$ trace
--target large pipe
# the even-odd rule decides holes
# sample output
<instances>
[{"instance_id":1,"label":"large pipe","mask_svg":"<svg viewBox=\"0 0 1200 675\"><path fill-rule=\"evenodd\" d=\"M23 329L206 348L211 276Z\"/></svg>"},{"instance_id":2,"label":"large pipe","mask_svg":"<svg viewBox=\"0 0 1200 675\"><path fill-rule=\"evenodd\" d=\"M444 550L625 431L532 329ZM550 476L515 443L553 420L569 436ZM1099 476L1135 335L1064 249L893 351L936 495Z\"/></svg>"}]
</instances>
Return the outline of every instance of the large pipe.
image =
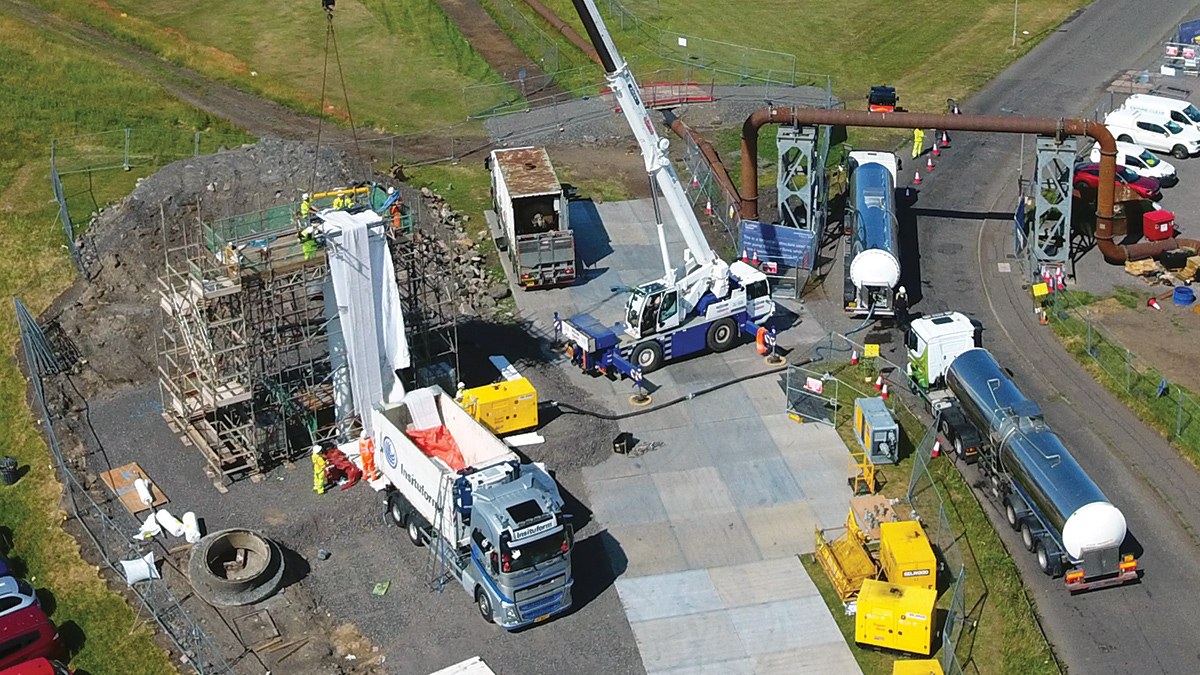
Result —
<instances>
[{"instance_id":1,"label":"large pipe","mask_svg":"<svg viewBox=\"0 0 1200 675\"><path fill-rule=\"evenodd\" d=\"M695 142L712 171L721 192L730 203L738 203L740 209L741 197L727 172L718 154L711 144L687 125L670 110L663 110L664 120L672 131L680 137L685 139L690 138Z\"/></svg>"},{"instance_id":2,"label":"large pipe","mask_svg":"<svg viewBox=\"0 0 1200 675\"><path fill-rule=\"evenodd\" d=\"M527 4L570 41L588 56L591 60L599 65L603 65L595 47L589 42L581 37L577 32L551 10L538 0L525 0Z\"/></svg>"},{"instance_id":3,"label":"large pipe","mask_svg":"<svg viewBox=\"0 0 1200 675\"><path fill-rule=\"evenodd\" d=\"M1096 235L1098 247L1108 262L1119 264L1125 261L1158 256L1165 251L1182 246L1200 247L1200 242L1172 238L1161 241L1119 246L1114 243L1112 233L1116 156L1115 140L1104 125L1089 120L973 115L948 115L896 112L886 113L863 111L784 107L760 109L751 114L744 122L742 136L742 168L741 213L743 218L757 219L757 183L758 131L764 124L795 124L853 126L907 129L931 129L1025 134L1090 136L1100 145L1100 156Z\"/></svg>"}]
</instances>

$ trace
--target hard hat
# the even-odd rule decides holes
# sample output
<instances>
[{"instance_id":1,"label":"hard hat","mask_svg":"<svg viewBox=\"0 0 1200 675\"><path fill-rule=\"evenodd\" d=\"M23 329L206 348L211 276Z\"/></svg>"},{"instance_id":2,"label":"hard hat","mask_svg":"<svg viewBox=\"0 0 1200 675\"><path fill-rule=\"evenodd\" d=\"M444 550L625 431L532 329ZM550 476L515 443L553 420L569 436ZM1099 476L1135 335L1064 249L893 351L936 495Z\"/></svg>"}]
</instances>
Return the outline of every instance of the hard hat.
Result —
<instances>
[{"instance_id":1,"label":"hard hat","mask_svg":"<svg viewBox=\"0 0 1200 675\"><path fill-rule=\"evenodd\" d=\"M314 228L311 226L307 226L303 231L304 234L306 234L310 235L314 233Z\"/></svg>"},{"instance_id":2,"label":"hard hat","mask_svg":"<svg viewBox=\"0 0 1200 675\"><path fill-rule=\"evenodd\" d=\"M308 200L310 196L307 192L302 195L302 199L304 200Z\"/></svg>"},{"instance_id":3,"label":"hard hat","mask_svg":"<svg viewBox=\"0 0 1200 675\"><path fill-rule=\"evenodd\" d=\"M317 455L321 453L322 451L322 447L318 444L313 446L311 451L313 455Z\"/></svg>"},{"instance_id":4,"label":"hard hat","mask_svg":"<svg viewBox=\"0 0 1200 675\"><path fill-rule=\"evenodd\" d=\"M903 285L898 288L898 292L901 294L905 294L906 296L906 291Z\"/></svg>"},{"instance_id":5,"label":"hard hat","mask_svg":"<svg viewBox=\"0 0 1200 675\"><path fill-rule=\"evenodd\" d=\"M368 433L365 429L363 430L362 430L360 434L360 438L368 438Z\"/></svg>"},{"instance_id":6,"label":"hard hat","mask_svg":"<svg viewBox=\"0 0 1200 675\"><path fill-rule=\"evenodd\" d=\"M393 187L388 187L387 192L388 195L394 194L395 190L395 188Z\"/></svg>"}]
</instances>

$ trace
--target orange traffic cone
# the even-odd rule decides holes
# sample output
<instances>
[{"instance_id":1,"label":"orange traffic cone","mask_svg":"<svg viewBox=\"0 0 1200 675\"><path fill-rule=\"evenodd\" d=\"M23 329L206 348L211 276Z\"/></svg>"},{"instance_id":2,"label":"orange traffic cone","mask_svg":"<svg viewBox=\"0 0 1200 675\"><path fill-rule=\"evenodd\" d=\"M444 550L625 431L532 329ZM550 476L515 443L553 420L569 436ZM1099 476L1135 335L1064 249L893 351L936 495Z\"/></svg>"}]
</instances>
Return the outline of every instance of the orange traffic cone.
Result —
<instances>
[{"instance_id":1,"label":"orange traffic cone","mask_svg":"<svg viewBox=\"0 0 1200 675\"><path fill-rule=\"evenodd\" d=\"M884 382L881 391L881 397L884 401L888 399L888 386L886 382Z\"/></svg>"},{"instance_id":2,"label":"orange traffic cone","mask_svg":"<svg viewBox=\"0 0 1200 675\"><path fill-rule=\"evenodd\" d=\"M852 350L851 361L851 365L857 365L859 361L859 356L856 348Z\"/></svg>"},{"instance_id":3,"label":"orange traffic cone","mask_svg":"<svg viewBox=\"0 0 1200 675\"><path fill-rule=\"evenodd\" d=\"M927 159L927 170L933 170L934 167L933 163L932 156L928 156Z\"/></svg>"},{"instance_id":4,"label":"orange traffic cone","mask_svg":"<svg viewBox=\"0 0 1200 675\"><path fill-rule=\"evenodd\" d=\"M941 139L941 147L950 147L950 140L947 132L942 130Z\"/></svg>"},{"instance_id":5,"label":"orange traffic cone","mask_svg":"<svg viewBox=\"0 0 1200 675\"><path fill-rule=\"evenodd\" d=\"M748 262L749 260L748 252L746 248L744 248L742 254L741 258L743 262Z\"/></svg>"},{"instance_id":6,"label":"orange traffic cone","mask_svg":"<svg viewBox=\"0 0 1200 675\"><path fill-rule=\"evenodd\" d=\"M1156 298L1150 298L1147 303L1147 305L1157 310L1162 311L1162 309L1158 302Z\"/></svg>"},{"instance_id":7,"label":"orange traffic cone","mask_svg":"<svg viewBox=\"0 0 1200 675\"><path fill-rule=\"evenodd\" d=\"M712 205L711 200L707 200L706 203L706 215L711 215L712 213Z\"/></svg>"},{"instance_id":8,"label":"orange traffic cone","mask_svg":"<svg viewBox=\"0 0 1200 675\"><path fill-rule=\"evenodd\" d=\"M881 373L877 378L874 386L877 391L881 390L883 386L883 379Z\"/></svg>"},{"instance_id":9,"label":"orange traffic cone","mask_svg":"<svg viewBox=\"0 0 1200 675\"><path fill-rule=\"evenodd\" d=\"M757 249L755 249L752 260L752 264L758 267L759 263L758 253Z\"/></svg>"},{"instance_id":10,"label":"orange traffic cone","mask_svg":"<svg viewBox=\"0 0 1200 675\"><path fill-rule=\"evenodd\" d=\"M932 449L931 456L935 458L939 456L941 441L942 438L938 437Z\"/></svg>"},{"instance_id":11,"label":"orange traffic cone","mask_svg":"<svg viewBox=\"0 0 1200 675\"><path fill-rule=\"evenodd\" d=\"M693 175L692 186L694 187L698 187L698 179L694 176Z\"/></svg>"},{"instance_id":12,"label":"orange traffic cone","mask_svg":"<svg viewBox=\"0 0 1200 675\"><path fill-rule=\"evenodd\" d=\"M922 182L920 176L919 171L914 171L914 173L913 184L918 185Z\"/></svg>"},{"instance_id":13,"label":"orange traffic cone","mask_svg":"<svg viewBox=\"0 0 1200 675\"><path fill-rule=\"evenodd\" d=\"M932 149L932 155L935 156L940 156L939 149L939 145L936 143L934 143Z\"/></svg>"}]
</instances>

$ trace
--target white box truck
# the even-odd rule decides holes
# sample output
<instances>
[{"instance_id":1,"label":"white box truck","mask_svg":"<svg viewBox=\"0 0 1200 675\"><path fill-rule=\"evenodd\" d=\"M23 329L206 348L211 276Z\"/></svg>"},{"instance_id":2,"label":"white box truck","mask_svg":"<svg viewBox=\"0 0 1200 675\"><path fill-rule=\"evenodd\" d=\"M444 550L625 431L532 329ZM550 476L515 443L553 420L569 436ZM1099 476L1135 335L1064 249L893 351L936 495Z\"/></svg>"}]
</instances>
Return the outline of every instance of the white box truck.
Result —
<instances>
[{"instance_id":1,"label":"white box truck","mask_svg":"<svg viewBox=\"0 0 1200 675\"><path fill-rule=\"evenodd\" d=\"M542 464L524 464L504 443L457 405L453 398L437 387L410 391L402 403L378 404L371 412L378 467L387 481L388 513L395 524L406 529L413 545L430 547L433 581L440 583L453 577L473 596L482 618L510 630L542 621L571 607L573 532L562 509L563 501L556 483Z\"/></svg>"},{"instance_id":2,"label":"white box truck","mask_svg":"<svg viewBox=\"0 0 1200 675\"><path fill-rule=\"evenodd\" d=\"M498 250L511 261L517 285L526 289L571 283L576 277L576 261L573 234L569 227L569 202L567 192L559 181L545 149L538 146L493 150L485 162L490 170L493 201L493 215L489 219Z\"/></svg>"}]
</instances>

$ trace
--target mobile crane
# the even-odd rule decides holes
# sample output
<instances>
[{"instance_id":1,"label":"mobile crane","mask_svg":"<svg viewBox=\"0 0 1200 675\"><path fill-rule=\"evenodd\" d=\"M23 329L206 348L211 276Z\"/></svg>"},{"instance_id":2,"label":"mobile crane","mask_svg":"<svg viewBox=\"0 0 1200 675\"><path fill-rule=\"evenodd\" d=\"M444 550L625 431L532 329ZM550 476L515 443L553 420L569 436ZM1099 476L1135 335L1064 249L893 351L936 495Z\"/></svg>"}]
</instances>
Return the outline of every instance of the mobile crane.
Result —
<instances>
[{"instance_id":1,"label":"mobile crane","mask_svg":"<svg viewBox=\"0 0 1200 675\"><path fill-rule=\"evenodd\" d=\"M650 181L665 276L632 289L625 305L624 322L607 327L586 312L564 320L561 327L573 361L585 370L618 373L637 378L660 367L663 363L707 349L718 352L733 348L740 333L755 334L775 310L765 274L743 261L727 263L713 251L703 233L669 157L669 140L659 137L640 98L638 86L627 63L621 58L593 0L572 0L605 69L607 81L639 145ZM687 245L681 265L672 267L655 187L662 193Z\"/></svg>"}]
</instances>

